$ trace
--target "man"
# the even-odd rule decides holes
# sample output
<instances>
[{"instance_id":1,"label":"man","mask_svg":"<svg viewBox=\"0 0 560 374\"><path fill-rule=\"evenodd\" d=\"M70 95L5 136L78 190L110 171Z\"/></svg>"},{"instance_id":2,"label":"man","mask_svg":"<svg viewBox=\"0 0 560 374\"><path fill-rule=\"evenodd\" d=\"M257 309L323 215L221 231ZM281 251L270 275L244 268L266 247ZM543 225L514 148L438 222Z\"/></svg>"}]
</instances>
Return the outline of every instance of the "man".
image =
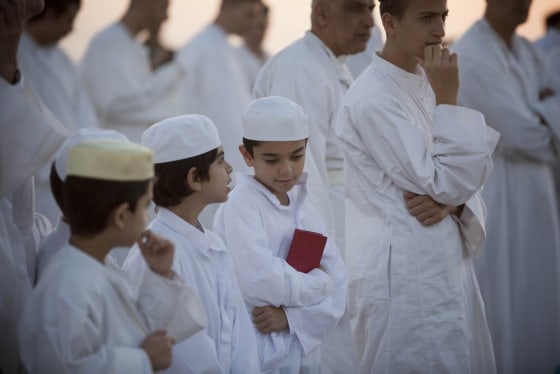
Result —
<instances>
[{"instance_id":1,"label":"man","mask_svg":"<svg viewBox=\"0 0 560 374\"><path fill-rule=\"evenodd\" d=\"M357 54L352 55L348 57L346 64L354 79L355 79L360 75L362 71L366 69L372 61L373 55L375 53L383 48L384 42L380 29L375 24L371 31L371 35L366 50Z\"/></svg>"},{"instance_id":2,"label":"man","mask_svg":"<svg viewBox=\"0 0 560 374\"><path fill-rule=\"evenodd\" d=\"M149 33L151 46L156 38L161 25L167 18L169 0L131 0L128 9L120 21L111 25L94 37L88 48L81 65L83 83L95 106L102 126L116 130L126 135L131 141L140 142L142 132L152 124L167 117L181 113L179 85L185 71L178 59L158 58L159 64L154 64L150 57L153 51L160 55L159 50L149 50L136 39L144 30Z\"/></svg>"},{"instance_id":3,"label":"man","mask_svg":"<svg viewBox=\"0 0 560 374\"><path fill-rule=\"evenodd\" d=\"M187 112L201 114L210 118L216 126L220 137L223 141L225 156L232 165L234 172L244 172L249 171L238 150L239 140L242 136L241 113L250 100L250 92L243 77L243 71L235 52L228 40L229 35L243 35L249 28L260 6L260 0L222 0L218 14L214 22L206 27L199 33L183 48L182 55L188 72L184 82L184 105ZM211 228L214 214L217 208L215 204L211 204L203 212L200 218L202 223L207 227Z\"/></svg>"},{"instance_id":4,"label":"man","mask_svg":"<svg viewBox=\"0 0 560 374\"><path fill-rule=\"evenodd\" d=\"M488 236L484 253L476 265L493 340L498 371L503 373L552 372L560 362L560 228L551 166L558 161L560 133L560 98L548 86L552 79L533 44L514 33L517 27L527 20L531 0L488 0L484 18L473 25L457 43L455 50L462 55L460 100L462 104L482 112L490 126L502 133L494 158L495 169L484 187L484 198L488 205Z\"/></svg>"},{"instance_id":5,"label":"man","mask_svg":"<svg viewBox=\"0 0 560 374\"><path fill-rule=\"evenodd\" d=\"M353 54L364 51L370 36L370 30L373 25L374 0L313 0L311 7L311 29L301 38L272 58L261 71L254 86L254 97L275 95L289 98L302 106L310 116L310 137L309 141L310 153L317 166L319 177L310 172L309 186L311 199L319 210L344 256L344 172L344 160L334 132L334 123L335 115L342 97L352 82L352 78L344 63L345 55ZM328 198L322 200L320 196L320 188L327 188ZM337 213L336 226L334 223L333 212Z\"/></svg>"},{"instance_id":6,"label":"man","mask_svg":"<svg viewBox=\"0 0 560 374\"><path fill-rule=\"evenodd\" d=\"M81 0L47 0L42 12L28 21L21 39L18 54L20 64L27 81L31 84L38 96L59 121L72 133L80 128L89 127L99 127L93 106L83 88L76 69L73 63L57 43L71 32L74 20L80 8ZM46 160L45 165L35 178L36 211L47 216L52 223L56 222L61 214L53 198L50 190L48 178L51 160Z\"/></svg>"},{"instance_id":7,"label":"man","mask_svg":"<svg viewBox=\"0 0 560 374\"><path fill-rule=\"evenodd\" d=\"M259 71L270 57L269 53L263 48L263 43L269 23L269 7L263 3L258 4L259 9L251 25L243 35L243 44L237 48L238 56L247 80L247 85L251 91Z\"/></svg>"},{"instance_id":8,"label":"man","mask_svg":"<svg viewBox=\"0 0 560 374\"><path fill-rule=\"evenodd\" d=\"M16 1L0 0L0 12L3 16L0 21L0 120L0 329L0 370L4 373L18 373L21 369L15 331L25 301L31 289L37 246L34 229L33 176L46 161L51 158L66 136L65 130L40 102L20 75L17 54L18 45L25 21L40 12L44 2L35 0L22 0Z\"/></svg>"},{"instance_id":9,"label":"man","mask_svg":"<svg viewBox=\"0 0 560 374\"><path fill-rule=\"evenodd\" d=\"M560 10L552 13L546 18L546 35L537 41L536 44L543 54L549 65L550 71L555 72L555 87L556 91L560 91Z\"/></svg>"},{"instance_id":10,"label":"man","mask_svg":"<svg viewBox=\"0 0 560 374\"><path fill-rule=\"evenodd\" d=\"M495 367L490 336L471 258L480 250L485 238L484 222L485 210L479 191L492 168L491 156L499 135L487 126L481 113L457 105L459 83L457 57L442 46L448 9L446 0L381 0L381 15L387 38L384 48L373 56L372 64L362 73L344 98L337 120L337 134L342 138L346 164L346 210L348 226L347 261L350 277L348 306L359 355L361 373L494 373Z\"/></svg>"}]
</instances>

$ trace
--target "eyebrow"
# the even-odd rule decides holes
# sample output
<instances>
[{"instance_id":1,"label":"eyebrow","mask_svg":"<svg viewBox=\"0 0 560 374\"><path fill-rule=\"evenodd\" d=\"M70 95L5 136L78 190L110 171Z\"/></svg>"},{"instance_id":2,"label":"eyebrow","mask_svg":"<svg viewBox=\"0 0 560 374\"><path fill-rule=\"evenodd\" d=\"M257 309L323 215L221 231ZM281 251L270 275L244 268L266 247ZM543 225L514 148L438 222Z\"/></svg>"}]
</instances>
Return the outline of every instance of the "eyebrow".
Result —
<instances>
[{"instance_id":1,"label":"eyebrow","mask_svg":"<svg viewBox=\"0 0 560 374\"><path fill-rule=\"evenodd\" d=\"M278 154L272 153L262 153L261 156L266 157L278 157ZM292 152L291 151L291 155L301 152L306 148L304 146L297 149Z\"/></svg>"},{"instance_id":2,"label":"eyebrow","mask_svg":"<svg viewBox=\"0 0 560 374\"><path fill-rule=\"evenodd\" d=\"M218 156L216 157L221 157L225 155L225 152L222 150L218 152Z\"/></svg>"},{"instance_id":3,"label":"eyebrow","mask_svg":"<svg viewBox=\"0 0 560 374\"><path fill-rule=\"evenodd\" d=\"M435 16L440 15L440 14L444 16L448 16L449 12L449 8L442 13L438 12L424 11L422 11L418 13L418 16Z\"/></svg>"}]
</instances>

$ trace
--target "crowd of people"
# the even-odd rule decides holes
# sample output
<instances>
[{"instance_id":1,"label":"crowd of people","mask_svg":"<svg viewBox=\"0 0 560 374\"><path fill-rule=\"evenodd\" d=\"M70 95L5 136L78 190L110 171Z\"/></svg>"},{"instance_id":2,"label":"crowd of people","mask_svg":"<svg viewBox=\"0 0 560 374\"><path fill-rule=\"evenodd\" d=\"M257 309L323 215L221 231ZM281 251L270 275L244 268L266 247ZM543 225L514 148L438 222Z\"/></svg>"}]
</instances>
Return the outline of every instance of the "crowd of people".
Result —
<instances>
[{"instance_id":1,"label":"crowd of people","mask_svg":"<svg viewBox=\"0 0 560 374\"><path fill-rule=\"evenodd\" d=\"M82 60L76 65L57 44L71 31L81 0L0 0L0 365L0 374L23 373L381 373L554 373L560 370L560 12L546 18L547 34L535 44L515 33L528 16L532 0L487 0L485 14L450 47L445 46L445 24L450 10L446 0L310 0L310 28L302 37L271 57L263 47L270 9L262 0L222 0L214 21L176 52L162 44L159 33L166 19L170 0L131 0L123 16L93 37ZM309 272L298 271L288 258L295 231L327 237L320 260ZM233 44L230 35L240 35L242 44ZM374 24L373 13L379 11L381 24Z\"/></svg>"}]
</instances>

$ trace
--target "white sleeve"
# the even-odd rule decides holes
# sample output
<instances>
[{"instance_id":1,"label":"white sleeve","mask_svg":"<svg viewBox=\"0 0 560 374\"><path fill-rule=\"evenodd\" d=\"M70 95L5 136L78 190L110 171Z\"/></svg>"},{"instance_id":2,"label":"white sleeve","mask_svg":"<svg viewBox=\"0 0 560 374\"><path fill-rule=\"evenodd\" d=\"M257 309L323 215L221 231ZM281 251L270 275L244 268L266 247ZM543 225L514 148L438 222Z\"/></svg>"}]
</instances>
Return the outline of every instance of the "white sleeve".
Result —
<instances>
[{"instance_id":1,"label":"white sleeve","mask_svg":"<svg viewBox=\"0 0 560 374\"><path fill-rule=\"evenodd\" d=\"M492 152L499 137L495 131L486 126L484 118L480 112L458 106L446 105L438 105L433 114L433 122L432 135L434 144L432 152L428 151L425 142L426 135L424 129L415 124L415 118L410 118L393 98L377 98L375 104L362 102L351 109L344 105L339 113L337 134L345 141L365 150L375 161L383 172L399 188L419 194L427 194L440 203L450 205L461 205L480 189L492 169Z\"/></svg>"},{"instance_id":2,"label":"white sleeve","mask_svg":"<svg viewBox=\"0 0 560 374\"><path fill-rule=\"evenodd\" d=\"M482 250L486 236L485 222L486 224L486 206L479 191L465 203L462 213L459 217L453 216L453 217L458 223L464 245L470 254L474 256L478 254Z\"/></svg>"},{"instance_id":3,"label":"white sleeve","mask_svg":"<svg viewBox=\"0 0 560 374\"><path fill-rule=\"evenodd\" d=\"M258 208L248 199L230 199L227 204L223 204L217 212L214 224L215 232L220 234L232 255L236 270L236 274L240 289L246 302L258 306L306 306L320 301L332 293L333 285L328 275L317 268L306 274L298 272L283 259L273 255L268 243L267 234L263 228Z\"/></svg>"}]
</instances>

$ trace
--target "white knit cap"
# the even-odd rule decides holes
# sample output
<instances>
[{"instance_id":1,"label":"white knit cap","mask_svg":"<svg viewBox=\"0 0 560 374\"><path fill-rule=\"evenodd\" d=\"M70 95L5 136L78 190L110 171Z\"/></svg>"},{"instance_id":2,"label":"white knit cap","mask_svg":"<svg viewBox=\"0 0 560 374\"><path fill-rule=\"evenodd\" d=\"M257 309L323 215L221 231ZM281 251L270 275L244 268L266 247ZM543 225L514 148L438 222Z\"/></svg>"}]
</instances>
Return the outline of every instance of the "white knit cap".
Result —
<instances>
[{"instance_id":1,"label":"white knit cap","mask_svg":"<svg viewBox=\"0 0 560 374\"><path fill-rule=\"evenodd\" d=\"M161 121L153 125L144 131L141 141L142 144L152 149L154 153L154 163L158 164L185 159L200 155L219 147L221 143L217 130L213 122L206 116L195 114L190 114L169 118Z\"/></svg>"},{"instance_id":2,"label":"white knit cap","mask_svg":"<svg viewBox=\"0 0 560 374\"><path fill-rule=\"evenodd\" d=\"M301 106L286 98L277 96L270 96L257 99L251 102L247 107L242 114L244 137L251 140L262 141L291 141L302 140L308 138L309 134L308 116Z\"/></svg>"},{"instance_id":3,"label":"white knit cap","mask_svg":"<svg viewBox=\"0 0 560 374\"><path fill-rule=\"evenodd\" d=\"M92 140L92 141L81 143L69 149L67 157L67 176L75 176L79 177L121 182L132 181L141 181L149 179L154 176L153 154L150 149L141 145L127 141L109 140Z\"/></svg>"},{"instance_id":4,"label":"white knit cap","mask_svg":"<svg viewBox=\"0 0 560 374\"><path fill-rule=\"evenodd\" d=\"M80 129L70 136L66 140L58 151L55 160L55 169L61 180L65 180L67 173L67 154L69 149L74 147L79 144L94 140L106 140L129 141L126 136L116 131L112 130L96 128L90 127L92 128L84 128Z\"/></svg>"}]
</instances>

